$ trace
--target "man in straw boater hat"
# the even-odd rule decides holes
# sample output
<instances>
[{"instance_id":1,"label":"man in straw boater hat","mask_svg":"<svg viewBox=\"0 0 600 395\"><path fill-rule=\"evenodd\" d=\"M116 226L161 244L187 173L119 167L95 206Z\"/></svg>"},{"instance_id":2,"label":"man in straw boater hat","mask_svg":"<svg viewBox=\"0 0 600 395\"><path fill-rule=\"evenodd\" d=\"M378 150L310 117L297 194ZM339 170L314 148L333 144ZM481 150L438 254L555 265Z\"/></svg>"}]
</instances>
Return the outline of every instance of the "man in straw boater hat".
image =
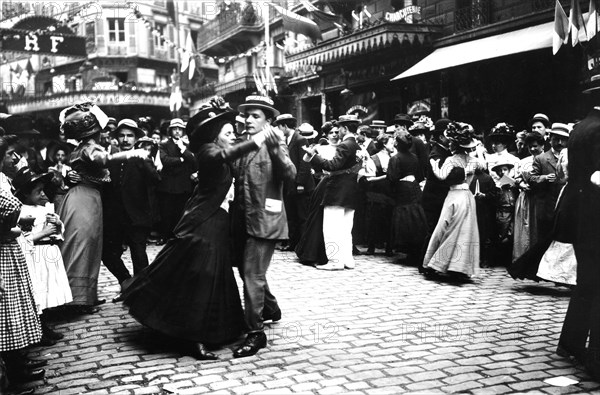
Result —
<instances>
[{"instance_id":1,"label":"man in straw boater hat","mask_svg":"<svg viewBox=\"0 0 600 395\"><path fill-rule=\"evenodd\" d=\"M146 244L153 222L153 215L150 188L158 182L159 176L151 157L128 162L123 164L109 164L111 182L105 187L103 197L104 209L104 241L102 255L102 262L116 278L123 289L131 276L121 257L123 253L123 245L127 245L130 251L135 275L149 265L146 249ZM144 137L144 133L138 126L136 122L130 119L123 119L118 124L116 129L112 131L110 137L117 140L120 152L125 152L133 149L138 139Z\"/></svg>"},{"instance_id":2,"label":"man in straw boater hat","mask_svg":"<svg viewBox=\"0 0 600 395\"><path fill-rule=\"evenodd\" d=\"M358 188L357 175L362 166L362 161L357 157L357 153L360 149L355 136L360 121L356 115L341 115L338 120L339 133L342 140L336 147L335 155L332 160L327 160L317 153L317 147L303 148L307 153L303 159L331 173L320 182L326 183L322 203L324 207L323 214L323 234L328 263L317 268L323 270L335 270L352 269L356 266L352 253L353 247L352 233L354 214L357 204Z\"/></svg>"},{"instance_id":3,"label":"man in straw boater hat","mask_svg":"<svg viewBox=\"0 0 600 395\"><path fill-rule=\"evenodd\" d=\"M294 251L296 246L299 241L304 230L305 222L308 216L308 208L310 196L315 187L314 179L312 175L310 165L302 160L304 152L301 148L308 145L307 139L296 129L297 121L291 114L282 114L276 117L275 124L284 135L287 143L290 158L297 170L297 174L294 180L285 183L284 190L284 201L288 223L289 233L289 243L283 250L290 251ZM303 124L304 130L308 127L313 128L308 124Z\"/></svg>"},{"instance_id":4,"label":"man in straw boater hat","mask_svg":"<svg viewBox=\"0 0 600 395\"><path fill-rule=\"evenodd\" d=\"M185 204L190 196L192 191L191 175L197 170L194 154L189 150L187 136L184 136L185 124L181 118L174 118L168 123L168 139L159 145L160 159L163 166L161 173L161 180L157 187L157 191L161 221L161 239L157 244L164 244L165 240L173 236L172 232L183 213Z\"/></svg>"},{"instance_id":5,"label":"man in straw boater hat","mask_svg":"<svg viewBox=\"0 0 600 395\"><path fill-rule=\"evenodd\" d=\"M577 263L577 283L573 291L564 322L556 353L564 357L574 357L585 366L587 371L595 381L600 381L600 245L600 148L600 79L589 79L585 92L590 93L591 102L597 104L584 119L576 124L568 139L568 182L562 193L561 204L570 211L564 226L568 236L559 241L573 244ZM598 57L598 51L589 53L588 57ZM589 73L598 75L598 69L594 68Z\"/></svg>"},{"instance_id":6,"label":"man in straw boater hat","mask_svg":"<svg viewBox=\"0 0 600 395\"><path fill-rule=\"evenodd\" d=\"M248 330L247 339L233 352L236 358L254 355L268 344L264 330L264 321L278 321L281 317L281 312L276 299L269 289L266 274L272 258L277 241L288 238L287 218L283 202L283 187L286 182L292 182L296 176L296 169L289 156L287 146L279 131L271 126L272 122L280 114L270 97L251 95L237 109L245 115L245 129L239 139L246 140L265 129L271 129L278 133L271 133L266 142L259 150L245 155L236 161L233 166L235 181L235 199L230 208L233 224L234 259L244 283L245 319Z\"/></svg>"},{"instance_id":7,"label":"man in straw boater hat","mask_svg":"<svg viewBox=\"0 0 600 395\"><path fill-rule=\"evenodd\" d=\"M548 116L542 113L536 113L529 122L529 125L531 132L537 133L545 136L547 129L550 129L551 125L550 121Z\"/></svg>"},{"instance_id":8,"label":"man in straw boater hat","mask_svg":"<svg viewBox=\"0 0 600 395\"><path fill-rule=\"evenodd\" d=\"M532 166L530 180L530 184L535 195L535 211L537 219L538 240L549 234L553 227L555 206L561 190L566 182L560 180L556 173L559 155L563 148L566 148L569 136L570 127L563 123L553 123L552 128L548 131L551 148L547 151L535 157Z\"/></svg>"}]
</instances>

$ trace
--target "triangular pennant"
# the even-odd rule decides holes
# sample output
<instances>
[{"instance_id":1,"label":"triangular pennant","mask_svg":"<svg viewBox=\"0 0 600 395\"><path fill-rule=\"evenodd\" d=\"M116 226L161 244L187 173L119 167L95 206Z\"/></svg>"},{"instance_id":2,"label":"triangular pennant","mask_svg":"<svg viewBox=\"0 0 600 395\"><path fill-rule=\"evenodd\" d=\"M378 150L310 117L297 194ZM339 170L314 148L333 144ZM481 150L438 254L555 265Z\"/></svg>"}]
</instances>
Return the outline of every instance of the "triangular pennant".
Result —
<instances>
[{"instance_id":1,"label":"triangular pennant","mask_svg":"<svg viewBox=\"0 0 600 395\"><path fill-rule=\"evenodd\" d=\"M571 7L569 15L569 30L571 34L571 38L572 46L575 46L578 42L587 40L587 35L585 29L585 24L579 3L579 0L571 0Z\"/></svg>"}]
</instances>

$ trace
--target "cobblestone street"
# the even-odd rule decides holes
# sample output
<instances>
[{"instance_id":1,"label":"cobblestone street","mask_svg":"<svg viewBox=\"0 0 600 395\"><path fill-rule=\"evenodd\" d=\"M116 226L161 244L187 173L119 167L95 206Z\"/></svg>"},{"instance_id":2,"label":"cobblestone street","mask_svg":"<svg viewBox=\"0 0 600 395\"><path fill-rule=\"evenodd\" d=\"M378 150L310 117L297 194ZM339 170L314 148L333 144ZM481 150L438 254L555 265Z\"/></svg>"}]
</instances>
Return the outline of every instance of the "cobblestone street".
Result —
<instances>
[{"instance_id":1,"label":"cobblestone street","mask_svg":"<svg viewBox=\"0 0 600 395\"><path fill-rule=\"evenodd\" d=\"M55 346L33 350L32 355L49 360L45 381L34 382L36 393L72 394L77 393L126 393L139 394L162 393L266 393L313 392L322 394L341 393L420 393L443 392L503 393L531 391L546 393L569 393L599 391L600 386L592 382L582 369L554 353L571 291L548 283L514 282L502 268L483 269L478 279L468 284L442 283L425 279L414 267L403 266L384 256L357 256L357 269L338 272L321 271L296 263L294 253L277 251L269 273L269 281L283 311L283 319L268 328L269 347L250 358L232 359L232 345L217 351L220 361L200 362L185 354L182 346L152 333L133 320L121 303L110 303L118 290L118 283L103 266L101 273L100 297L107 300L98 314L73 317L56 322L56 328L67 336ZM556 376L565 376L580 383L566 387L554 387L543 381ZM150 259L156 255L159 247L149 247Z\"/></svg>"}]
</instances>

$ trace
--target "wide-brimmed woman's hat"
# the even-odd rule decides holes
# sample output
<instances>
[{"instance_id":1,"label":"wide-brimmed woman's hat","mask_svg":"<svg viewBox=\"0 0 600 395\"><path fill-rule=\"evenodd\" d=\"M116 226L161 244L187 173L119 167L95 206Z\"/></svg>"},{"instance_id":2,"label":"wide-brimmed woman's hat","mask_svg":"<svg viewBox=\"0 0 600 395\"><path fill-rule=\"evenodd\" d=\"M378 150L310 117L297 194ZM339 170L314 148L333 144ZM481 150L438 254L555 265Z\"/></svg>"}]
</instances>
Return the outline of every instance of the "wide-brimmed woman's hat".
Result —
<instances>
[{"instance_id":1,"label":"wide-brimmed woman's hat","mask_svg":"<svg viewBox=\"0 0 600 395\"><path fill-rule=\"evenodd\" d=\"M277 109L275 109L273 100L270 97L257 95L251 95L246 97L245 103L238 105L238 111L244 113L248 109L252 108L256 108L269 111L273 114L273 117L277 117L280 113Z\"/></svg>"},{"instance_id":2,"label":"wide-brimmed woman's hat","mask_svg":"<svg viewBox=\"0 0 600 395\"><path fill-rule=\"evenodd\" d=\"M107 115L96 105L90 102L86 102L77 104L76 104L62 110L59 116L59 120L61 123L61 131L65 132L65 138L70 139L81 140L91 136L105 128L109 120ZM73 120L66 120L69 115L78 111L84 114L81 118Z\"/></svg>"},{"instance_id":3,"label":"wide-brimmed woman's hat","mask_svg":"<svg viewBox=\"0 0 600 395\"><path fill-rule=\"evenodd\" d=\"M458 122L451 122L446 126L446 130L444 132L444 136L462 148L471 148L475 147L478 143L473 139L474 131L472 125L466 123Z\"/></svg>"},{"instance_id":4,"label":"wide-brimmed woman's hat","mask_svg":"<svg viewBox=\"0 0 600 395\"><path fill-rule=\"evenodd\" d=\"M40 132L34 128L34 123L32 118L26 116L16 115L10 115L0 121L0 125L4 128L5 132L10 135L15 135L19 137L30 136L39 136Z\"/></svg>"},{"instance_id":5,"label":"wide-brimmed woman's hat","mask_svg":"<svg viewBox=\"0 0 600 395\"><path fill-rule=\"evenodd\" d=\"M188 122L186 128L186 133L190 140L190 149L195 150L201 145L214 141L220 131L214 130L210 127L219 121L225 121L235 123L238 112L234 111L222 97L215 97L208 103L201 106L199 112L192 117Z\"/></svg>"},{"instance_id":6,"label":"wide-brimmed woman's hat","mask_svg":"<svg viewBox=\"0 0 600 395\"><path fill-rule=\"evenodd\" d=\"M496 171L500 169L501 167L505 166L511 169L514 167L514 164L504 161L499 163L498 163L491 168L492 171Z\"/></svg>"},{"instance_id":7,"label":"wide-brimmed woman's hat","mask_svg":"<svg viewBox=\"0 0 600 395\"><path fill-rule=\"evenodd\" d=\"M503 122L497 124L492 128L491 132L488 137L492 140L503 140L510 139L514 140L516 136L515 130L513 126L509 124Z\"/></svg>"},{"instance_id":8,"label":"wide-brimmed woman's hat","mask_svg":"<svg viewBox=\"0 0 600 395\"><path fill-rule=\"evenodd\" d=\"M12 182L13 186L15 189L15 196L19 196L27 187L37 182L41 182L45 185L53 179L54 175L51 173L44 173L39 175L32 173L28 167L22 167L17 173L14 178Z\"/></svg>"}]
</instances>

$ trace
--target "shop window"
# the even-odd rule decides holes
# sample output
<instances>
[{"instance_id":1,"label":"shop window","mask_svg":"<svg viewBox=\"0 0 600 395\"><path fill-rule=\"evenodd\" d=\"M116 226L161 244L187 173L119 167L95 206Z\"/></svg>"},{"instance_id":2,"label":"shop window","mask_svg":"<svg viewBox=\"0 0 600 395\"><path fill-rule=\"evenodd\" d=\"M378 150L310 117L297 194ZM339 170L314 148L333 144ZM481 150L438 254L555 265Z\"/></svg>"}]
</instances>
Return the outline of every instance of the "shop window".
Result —
<instances>
[{"instance_id":1,"label":"shop window","mask_svg":"<svg viewBox=\"0 0 600 395\"><path fill-rule=\"evenodd\" d=\"M117 42L121 43L121 42L125 43L125 35L124 18L108 18L108 22L109 42Z\"/></svg>"}]
</instances>

